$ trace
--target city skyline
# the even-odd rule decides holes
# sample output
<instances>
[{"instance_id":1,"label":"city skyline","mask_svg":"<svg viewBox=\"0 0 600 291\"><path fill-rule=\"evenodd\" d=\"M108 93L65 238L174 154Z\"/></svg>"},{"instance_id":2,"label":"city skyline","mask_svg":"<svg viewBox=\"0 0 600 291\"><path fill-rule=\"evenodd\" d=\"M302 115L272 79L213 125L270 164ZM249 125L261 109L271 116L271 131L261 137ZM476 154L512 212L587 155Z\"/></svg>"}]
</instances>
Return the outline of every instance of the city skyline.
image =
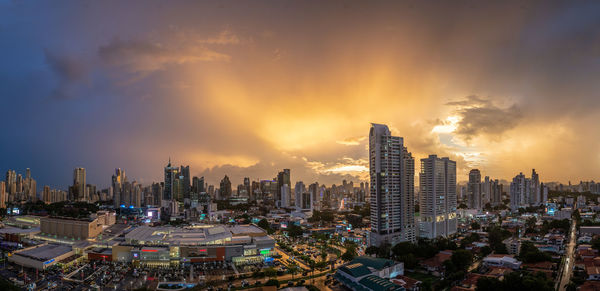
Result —
<instances>
[{"instance_id":1,"label":"city skyline","mask_svg":"<svg viewBox=\"0 0 600 291\"><path fill-rule=\"evenodd\" d=\"M296 3L258 2L249 7L200 3L178 5L126 3L76 3L61 8L48 3L37 4L2 1L0 5L0 29L8 46L0 46L0 70L1 120L7 130L0 138L0 171L33 169L39 186L64 187L70 184L74 167L86 168L89 182L102 186L108 185L114 168L124 168L143 185L160 180L165 162L170 155L175 164L190 165L192 176L204 176L214 185L226 174L235 182L243 177L270 178L281 169L292 168L294 181L337 183L344 179L368 179L367 139L363 133L370 122L388 124L393 135L402 136L417 161L433 153L456 161L458 182L465 181L470 169L477 168L492 177L508 181L522 170L536 168L545 181L574 182L597 179L600 168L600 134L589 127L598 119L599 89L594 77L600 70L596 61L600 3L533 4L510 1L485 5L441 4L435 8L426 3L384 3L376 8L362 3ZM105 15L110 13L114 20L106 24Z\"/></svg>"}]
</instances>

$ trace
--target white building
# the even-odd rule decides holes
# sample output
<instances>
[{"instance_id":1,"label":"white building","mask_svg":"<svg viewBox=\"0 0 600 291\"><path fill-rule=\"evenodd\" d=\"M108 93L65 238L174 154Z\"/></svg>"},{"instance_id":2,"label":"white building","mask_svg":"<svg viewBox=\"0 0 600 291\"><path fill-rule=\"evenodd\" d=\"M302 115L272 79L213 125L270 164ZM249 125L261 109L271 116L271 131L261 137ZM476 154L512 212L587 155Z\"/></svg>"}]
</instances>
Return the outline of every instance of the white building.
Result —
<instances>
[{"instance_id":1,"label":"white building","mask_svg":"<svg viewBox=\"0 0 600 291\"><path fill-rule=\"evenodd\" d=\"M448 158L439 158L435 155L431 155L427 158L421 160L420 187L421 194L420 209L420 213L419 236L431 239L441 236L448 236L457 232L457 220L456 173L456 162L452 161Z\"/></svg>"},{"instance_id":2,"label":"white building","mask_svg":"<svg viewBox=\"0 0 600 291\"><path fill-rule=\"evenodd\" d=\"M295 206L297 210L302 209L302 195L306 192L306 188L303 182L301 181L300 181L296 183L295 188Z\"/></svg>"},{"instance_id":3,"label":"white building","mask_svg":"<svg viewBox=\"0 0 600 291\"><path fill-rule=\"evenodd\" d=\"M505 267L510 268L514 270L518 270L520 267L522 263L514 258L513 256L509 255L495 254L491 254L483 259L483 264L486 266L501 267Z\"/></svg>"},{"instance_id":4,"label":"white building","mask_svg":"<svg viewBox=\"0 0 600 291\"><path fill-rule=\"evenodd\" d=\"M531 206L538 206L544 204L547 199L547 191L542 190L539 179L539 176L533 168L531 179L525 177L525 176L522 172L518 175L514 177L512 182L510 185L510 199L511 211L516 211L520 208Z\"/></svg>"}]
</instances>

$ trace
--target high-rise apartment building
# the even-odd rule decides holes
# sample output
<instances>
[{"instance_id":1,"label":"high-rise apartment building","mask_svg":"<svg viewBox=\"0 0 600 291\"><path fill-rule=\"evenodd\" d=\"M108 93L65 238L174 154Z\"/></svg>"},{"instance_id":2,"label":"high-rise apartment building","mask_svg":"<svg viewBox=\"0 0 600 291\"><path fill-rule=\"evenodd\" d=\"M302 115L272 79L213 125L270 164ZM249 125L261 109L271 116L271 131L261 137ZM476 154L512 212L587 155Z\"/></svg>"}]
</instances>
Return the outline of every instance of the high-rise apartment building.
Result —
<instances>
[{"instance_id":1,"label":"high-rise apartment building","mask_svg":"<svg viewBox=\"0 0 600 291\"><path fill-rule=\"evenodd\" d=\"M291 207L290 206L291 202L291 190L289 185L288 184L284 184L281 188L280 191L281 195L281 199L278 204L277 206L283 208Z\"/></svg>"},{"instance_id":2,"label":"high-rise apartment building","mask_svg":"<svg viewBox=\"0 0 600 291\"><path fill-rule=\"evenodd\" d=\"M285 198L286 199L286 203L283 203L284 197L282 197L283 193L283 189L286 188L288 189L288 194L289 194L291 186L291 180L290 182L291 176L290 169L284 169L284 170L278 173L277 180L277 197L275 198L277 207L287 207L289 206L289 200L286 196ZM283 206L283 204L287 205Z\"/></svg>"},{"instance_id":3,"label":"high-rise apartment building","mask_svg":"<svg viewBox=\"0 0 600 291\"><path fill-rule=\"evenodd\" d=\"M441 236L446 237L457 232L457 211L456 170L456 162L447 158L439 158L435 155L430 155L429 157L421 160L421 171L419 176L421 193L420 208L419 236L431 239Z\"/></svg>"},{"instance_id":4,"label":"high-rise apartment building","mask_svg":"<svg viewBox=\"0 0 600 291\"><path fill-rule=\"evenodd\" d=\"M86 170L83 168L75 168L73 176L73 184L71 190L71 200L76 201L87 201L88 197L86 185Z\"/></svg>"},{"instance_id":5,"label":"high-rise apartment building","mask_svg":"<svg viewBox=\"0 0 600 291\"><path fill-rule=\"evenodd\" d=\"M525 177L522 172L520 174L514 177L510 185L510 201L511 211L517 211L519 207L524 207L528 206L529 199L531 187L531 180Z\"/></svg>"},{"instance_id":6,"label":"high-rise apartment building","mask_svg":"<svg viewBox=\"0 0 600 291\"><path fill-rule=\"evenodd\" d=\"M243 189L245 192L246 197L247 197L250 199L252 195L251 194L252 188L251 190L251 185L250 178L248 177L244 177L243 182ZM239 196L240 196L239 192L238 195Z\"/></svg>"},{"instance_id":7,"label":"high-rise apartment building","mask_svg":"<svg viewBox=\"0 0 600 291\"><path fill-rule=\"evenodd\" d=\"M173 195L174 191L174 187L175 181L179 175L179 167L173 167L169 158L169 163L164 169L164 181L163 198L161 199L165 201L164 205L168 207L170 205L170 201L174 199Z\"/></svg>"},{"instance_id":8,"label":"high-rise apartment building","mask_svg":"<svg viewBox=\"0 0 600 291\"><path fill-rule=\"evenodd\" d=\"M542 204L542 199L543 201L540 185L539 175L536 173L535 169L532 169L531 188L531 196L529 202L530 204L534 206L538 206Z\"/></svg>"},{"instance_id":9,"label":"high-rise apartment building","mask_svg":"<svg viewBox=\"0 0 600 291\"><path fill-rule=\"evenodd\" d=\"M201 178L195 177L193 177L192 182L192 191L198 193L206 192L207 191L205 187L204 177L199 177Z\"/></svg>"},{"instance_id":10,"label":"high-rise apartment building","mask_svg":"<svg viewBox=\"0 0 600 291\"><path fill-rule=\"evenodd\" d=\"M113 198L114 206L118 208L121 204L122 206L122 201L123 183L126 182L127 178L126 179L125 171L119 168L115 169L115 174L112 176L111 183Z\"/></svg>"},{"instance_id":11,"label":"high-rise apartment building","mask_svg":"<svg viewBox=\"0 0 600 291\"><path fill-rule=\"evenodd\" d=\"M306 192L306 188L304 183L302 181L298 181L295 186L295 192L294 190L295 196L295 205L296 209L302 209L302 195Z\"/></svg>"},{"instance_id":12,"label":"high-rise apartment building","mask_svg":"<svg viewBox=\"0 0 600 291\"><path fill-rule=\"evenodd\" d=\"M481 180L481 172L477 169L472 169L469 174L469 180L467 186L467 204L469 208L481 210L483 206L482 203L481 187L482 189Z\"/></svg>"},{"instance_id":13,"label":"high-rise apartment building","mask_svg":"<svg viewBox=\"0 0 600 291\"><path fill-rule=\"evenodd\" d=\"M6 185L5 181L0 181L0 208L5 209L7 200Z\"/></svg>"},{"instance_id":14,"label":"high-rise apartment building","mask_svg":"<svg viewBox=\"0 0 600 291\"><path fill-rule=\"evenodd\" d=\"M180 179L182 179L183 194L183 198L185 199L189 199L190 198L191 188L191 183L190 170L189 166L181 166L180 173Z\"/></svg>"},{"instance_id":15,"label":"high-rise apartment building","mask_svg":"<svg viewBox=\"0 0 600 291\"><path fill-rule=\"evenodd\" d=\"M491 182L491 200L490 202L492 206L497 206L501 204L502 204L502 198L501 200L502 190L502 183L501 185L499 181L500 180L496 179L492 181Z\"/></svg>"},{"instance_id":16,"label":"high-rise apartment building","mask_svg":"<svg viewBox=\"0 0 600 291\"><path fill-rule=\"evenodd\" d=\"M378 246L384 243L396 244L403 241L415 242L414 199L414 160L411 154L404 145L402 137L393 136L386 125L378 124L372 124L369 134L369 157L370 179L371 230L369 234L369 245Z\"/></svg>"},{"instance_id":17,"label":"high-rise apartment building","mask_svg":"<svg viewBox=\"0 0 600 291\"><path fill-rule=\"evenodd\" d=\"M531 206L538 206L547 203L547 191L543 189L540 183L539 176L533 168L532 173L532 178L526 178L522 172L518 175L514 177L510 187L510 203L512 211L517 211L519 208Z\"/></svg>"},{"instance_id":18,"label":"high-rise apartment building","mask_svg":"<svg viewBox=\"0 0 600 291\"><path fill-rule=\"evenodd\" d=\"M232 189L231 182L228 176L226 174L225 177L221 180L219 190L219 200L226 200L230 198L232 194Z\"/></svg>"}]
</instances>

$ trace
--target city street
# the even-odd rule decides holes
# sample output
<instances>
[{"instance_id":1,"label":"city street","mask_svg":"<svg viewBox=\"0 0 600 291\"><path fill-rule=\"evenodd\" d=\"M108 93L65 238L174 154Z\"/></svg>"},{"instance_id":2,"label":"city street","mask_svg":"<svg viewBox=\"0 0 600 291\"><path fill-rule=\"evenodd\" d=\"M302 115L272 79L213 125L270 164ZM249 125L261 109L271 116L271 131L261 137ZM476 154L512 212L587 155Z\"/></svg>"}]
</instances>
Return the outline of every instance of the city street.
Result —
<instances>
[{"instance_id":1,"label":"city street","mask_svg":"<svg viewBox=\"0 0 600 291\"><path fill-rule=\"evenodd\" d=\"M569 283L572 274L574 259L574 250L576 243L576 224L575 220L572 220L572 224L570 234L569 243L568 243L565 255L565 260L563 265L562 274L560 278L558 289L560 291L564 291Z\"/></svg>"}]
</instances>

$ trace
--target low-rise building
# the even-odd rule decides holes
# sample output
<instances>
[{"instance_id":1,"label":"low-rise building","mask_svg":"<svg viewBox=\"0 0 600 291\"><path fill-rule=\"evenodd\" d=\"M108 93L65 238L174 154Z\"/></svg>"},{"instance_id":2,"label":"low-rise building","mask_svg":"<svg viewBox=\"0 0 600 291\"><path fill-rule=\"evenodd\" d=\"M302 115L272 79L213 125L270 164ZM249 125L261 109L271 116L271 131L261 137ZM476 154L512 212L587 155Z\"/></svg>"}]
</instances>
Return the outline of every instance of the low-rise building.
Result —
<instances>
[{"instance_id":1,"label":"low-rise building","mask_svg":"<svg viewBox=\"0 0 600 291\"><path fill-rule=\"evenodd\" d=\"M404 270L403 263L385 259L366 257L358 257L349 263L339 268L335 273L334 278L351 290L365 290L369 291L384 290L388 291L405 290L402 286L393 283L389 278L393 278L399 275L404 275Z\"/></svg>"},{"instance_id":2,"label":"low-rise building","mask_svg":"<svg viewBox=\"0 0 600 291\"><path fill-rule=\"evenodd\" d=\"M38 270L43 270L58 263L62 260L71 257L74 253L72 247L68 245L54 244L45 244L23 249L13 253L8 260L16 264L27 267L34 268Z\"/></svg>"},{"instance_id":3,"label":"low-rise building","mask_svg":"<svg viewBox=\"0 0 600 291\"><path fill-rule=\"evenodd\" d=\"M515 270L519 269L521 265L521 262L515 259L512 255L492 254L490 255L489 255L483 259L483 265L487 266L500 267L506 267Z\"/></svg>"},{"instance_id":4,"label":"low-rise building","mask_svg":"<svg viewBox=\"0 0 600 291\"><path fill-rule=\"evenodd\" d=\"M40 229L42 235L53 236L58 239L65 239L82 240L96 237L102 232L102 226L98 221L98 219L81 219L62 217L44 217L40 219Z\"/></svg>"},{"instance_id":5,"label":"low-rise building","mask_svg":"<svg viewBox=\"0 0 600 291\"><path fill-rule=\"evenodd\" d=\"M600 280L600 267L598 266L588 266L584 269L586 270L586 274L588 275L587 280L592 280L596 281Z\"/></svg>"}]
</instances>

